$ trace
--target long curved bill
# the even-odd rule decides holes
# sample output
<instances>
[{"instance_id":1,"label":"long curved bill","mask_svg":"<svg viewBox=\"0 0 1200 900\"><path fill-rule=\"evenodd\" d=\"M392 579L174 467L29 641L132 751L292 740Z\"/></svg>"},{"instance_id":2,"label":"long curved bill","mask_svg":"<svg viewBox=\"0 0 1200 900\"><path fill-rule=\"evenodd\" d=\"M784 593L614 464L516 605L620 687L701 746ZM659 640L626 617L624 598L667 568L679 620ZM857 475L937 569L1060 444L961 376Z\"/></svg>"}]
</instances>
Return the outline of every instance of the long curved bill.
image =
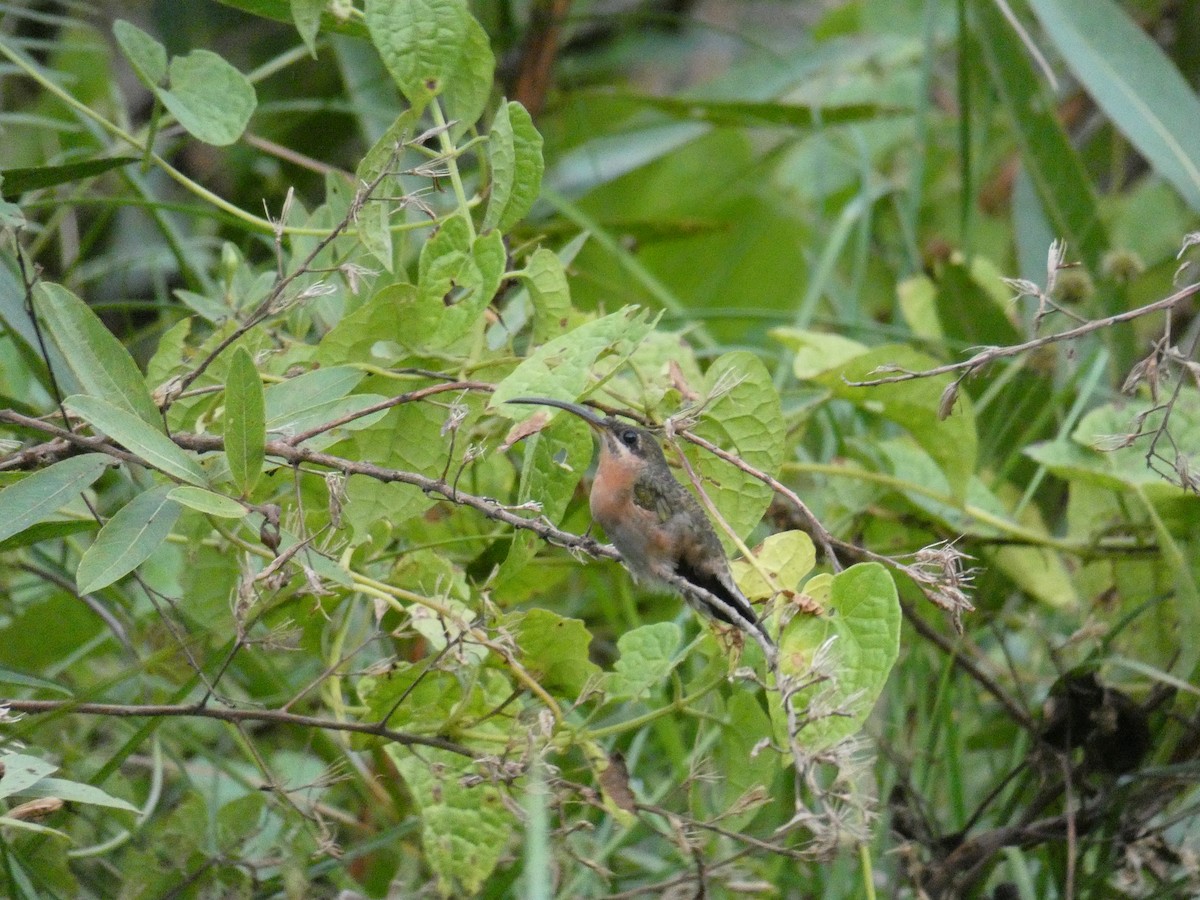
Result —
<instances>
[{"instance_id":1,"label":"long curved bill","mask_svg":"<svg viewBox=\"0 0 1200 900\"><path fill-rule=\"evenodd\" d=\"M524 397L509 399L506 403L549 406L561 409L576 415L585 420L588 424L597 429L604 429L606 423L605 419L593 410L579 404L549 398Z\"/></svg>"}]
</instances>

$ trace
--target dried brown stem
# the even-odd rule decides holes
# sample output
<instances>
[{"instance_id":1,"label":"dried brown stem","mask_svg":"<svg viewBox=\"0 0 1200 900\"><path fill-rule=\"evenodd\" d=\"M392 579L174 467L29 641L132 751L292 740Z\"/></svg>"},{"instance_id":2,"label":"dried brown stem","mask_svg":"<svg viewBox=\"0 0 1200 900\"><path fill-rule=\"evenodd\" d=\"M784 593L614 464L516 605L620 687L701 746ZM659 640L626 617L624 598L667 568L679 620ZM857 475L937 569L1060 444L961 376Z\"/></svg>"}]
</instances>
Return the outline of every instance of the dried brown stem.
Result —
<instances>
[{"instance_id":1,"label":"dried brown stem","mask_svg":"<svg viewBox=\"0 0 1200 900\"><path fill-rule=\"evenodd\" d=\"M974 371L1000 359L1011 357L1045 346L1075 339L1112 326L1137 319L1149 314L1170 309L1200 292L1200 283L1194 283L1183 288L1168 297L1135 309L1101 319L1090 321L1075 328L1041 337L1016 345L1001 347L987 347L966 360L919 371L907 371L875 379L860 381L846 381L851 387L868 387L932 377L966 370Z\"/></svg>"}]
</instances>

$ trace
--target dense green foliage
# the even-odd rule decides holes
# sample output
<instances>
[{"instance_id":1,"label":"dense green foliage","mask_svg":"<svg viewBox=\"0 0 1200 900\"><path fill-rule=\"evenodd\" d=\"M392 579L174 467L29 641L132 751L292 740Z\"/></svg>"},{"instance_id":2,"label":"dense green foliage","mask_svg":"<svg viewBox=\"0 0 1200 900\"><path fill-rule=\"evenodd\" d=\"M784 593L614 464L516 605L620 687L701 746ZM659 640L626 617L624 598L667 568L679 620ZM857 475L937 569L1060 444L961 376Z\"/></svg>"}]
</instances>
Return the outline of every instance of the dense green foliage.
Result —
<instances>
[{"instance_id":1,"label":"dense green foliage","mask_svg":"<svg viewBox=\"0 0 1200 900\"><path fill-rule=\"evenodd\" d=\"M1081 0L887 0L617 13L592 2L472 3L456 0L245 0L180 7L162 0L134 24L83 3L0 8L0 434L1 674L0 878L11 897L442 896L860 896L1185 897L1197 892L1200 644L1200 422L1196 250L1200 197L1200 13L1168 4ZM586 493L595 440L579 418L503 401L528 395L591 403L656 428L679 479L697 491L779 651L699 618L675 595L634 583L590 525ZM738 10L735 28L704 25L704 14Z\"/></svg>"}]
</instances>

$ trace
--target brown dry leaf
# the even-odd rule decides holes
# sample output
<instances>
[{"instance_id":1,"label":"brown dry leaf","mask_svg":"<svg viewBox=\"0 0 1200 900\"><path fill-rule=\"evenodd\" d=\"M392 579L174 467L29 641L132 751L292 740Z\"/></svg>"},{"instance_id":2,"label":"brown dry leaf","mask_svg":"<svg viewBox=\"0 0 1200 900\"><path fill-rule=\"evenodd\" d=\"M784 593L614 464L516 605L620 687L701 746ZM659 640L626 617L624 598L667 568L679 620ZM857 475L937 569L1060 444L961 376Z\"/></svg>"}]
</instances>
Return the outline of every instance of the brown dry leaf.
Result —
<instances>
[{"instance_id":1,"label":"brown dry leaf","mask_svg":"<svg viewBox=\"0 0 1200 900\"><path fill-rule=\"evenodd\" d=\"M599 781L602 789L607 797L621 809L632 814L637 810L636 799L630 786L628 772L622 755L618 753L608 754L608 764L599 773Z\"/></svg>"},{"instance_id":2,"label":"brown dry leaf","mask_svg":"<svg viewBox=\"0 0 1200 900\"><path fill-rule=\"evenodd\" d=\"M31 800L4 813L9 818L24 821L30 821L39 820L62 809L64 805L64 801L56 797L48 797Z\"/></svg>"},{"instance_id":3,"label":"brown dry leaf","mask_svg":"<svg viewBox=\"0 0 1200 900\"><path fill-rule=\"evenodd\" d=\"M505 452L519 441L530 435L541 431L546 425L550 417L545 411L538 411L527 419L514 425L500 446L500 452Z\"/></svg>"},{"instance_id":4,"label":"brown dry leaf","mask_svg":"<svg viewBox=\"0 0 1200 900\"><path fill-rule=\"evenodd\" d=\"M818 602L809 595L789 590L783 590L780 595L798 612L809 615L818 616L823 614L824 610Z\"/></svg>"}]
</instances>

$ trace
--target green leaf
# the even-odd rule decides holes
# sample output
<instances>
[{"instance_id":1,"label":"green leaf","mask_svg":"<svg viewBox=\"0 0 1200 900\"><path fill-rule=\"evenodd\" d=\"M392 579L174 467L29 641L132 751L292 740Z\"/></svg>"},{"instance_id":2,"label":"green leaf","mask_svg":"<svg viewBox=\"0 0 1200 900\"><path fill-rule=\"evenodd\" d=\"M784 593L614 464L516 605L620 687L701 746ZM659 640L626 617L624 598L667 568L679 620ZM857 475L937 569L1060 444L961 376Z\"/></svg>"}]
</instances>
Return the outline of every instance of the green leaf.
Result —
<instances>
[{"instance_id":1,"label":"green leaf","mask_svg":"<svg viewBox=\"0 0 1200 900\"><path fill-rule=\"evenodd\" d=\"M1057 113L1054 100L1029 58L1024 46L993 0L974 0L974 11L981 33L977 42L1008 115L1027 172L1056 235L1066 240L1095 272L1108 245L1091 185L1079 155L1064 129Z\"/></svg>"},{"instance_id":2,"label":"green leaf","mask_svg":"<svg viewBox=\"0 0 1200 900\"><path fill-rule=\"evenodd\" d=\"M555 253L545 248L539 248L530 258L520 273L528 289L534 310L533 340L535 344L541 344L561 334L569 327L573 314L564 264Z\"/></svg>"},{"instance_id":3,"label":"green leaf","mask_svg":"<svg viewBox=\"0 0 1200 900\"><path fill-rule=\"evenodd\" d=\"M1024 453L1066 480L1082 480L1095 485L1117 490L1138 488L1167 496L1187 496L1188 492L1164 481L1163 475L1148 467L1144 442L1136 442L1126 445L1125 436L1135 431L1135 420L1143 416L1140 427L1143 434L1153 433L1162 422L1162 407L1150 400L1138 399L1121 405L1107 404L1092 410L1079 421L1069 441L1042 442L1026 448ZM1179 392L1171 412L1170 432L1175 445L1185 448L1200 447L1200 391L1184 388Z\"/></svg>"},{"instance_id":4,"label":"green leaf","mask_svg":"<svg viewBox=\"0 0 1200 900\"><path fill-rule=\"evenodd\" d=\"M804 591L827 610L820 616L801 615L791 621L780 641L780 669L785 674L811 676L814 661L828 653L820 668L828 673L829 679L799 692L791 701L802 717L806 709L826 710L826 714L808 723L797 736L802 746L815 751L832 745L858 732L881 693L898 655L901 614L895 584L887 570L877 563L862 563L836 575L817 575L807 583ZM771 693L771 711L778 737L783 740L788 726L776 695Z\"/></svg>"},{"instance_id":5,"label":"green leaf","mask_svg":"<svg viewBox=\"0 0 1200 900\"><path fill-rule=\"evenodd\" d=\"M106 172L138 161L137 157L108 157L61 165L11 169L4 170L2 174L3 197L8 198L15 197L25 192L85 180Z\"/></svg>"},{"instance_id":6,"label":"green leaf","mask_svg":"<svg viewBox=\"0 0 1200 900\"><path fill-rule=\"evenodd\" d=\"M805 380L866 352L868 348L864 344L833 333L786 327L782 327L770 330L769 335L795 353L793 360L793 371L796 379Z\"/></svg>"},{"instance_id":7,"label":"green leaf","mask_svg":"<svg viewBox=\"0 0 1200 900\"><path fill-rule=\"evenodd\" d=\"M38 295L37 306L51 336L84 392L121 408L161 432L163 428L162 417L146 390L142 375L130 354L84 302L60 285L41 282L36 289Z\"/></svg>"},{"instance_id":8,"label":"green leaf","mask_svg":"<svg viewBox=\"0 0 1200 900\"><path fill-rule=\"evenodd\" d=\"M84 531L94 530L99 527L93 520L68 519L67 520L42 522L25 529L20 533L0 542L0 553L26 546L30 546L64 537Z\"/></svg>"},{"instance_id":9,"label":"green leaf","mask_svg":"<svg viewBox=\"0 0 1200 900\"><path fill-rule=\"evenodd\" d=\"M606 97L653 109L676 119L710 124L724 127L747 128L770 126L793 128L804 128L875 120L885 113L902 111L869 103L805 105L779 102L731 101L625 93L604 92Z\"/></svg>"},{"instance_id":10,"label":"green leaf","mask_svg":"<svg viewBox=\"0 0 1200 900\"><path fill-rule=\"evenodd\" d=\"M954 497L964 496L975 465L977 446L973 407L965 392L960 393L954 410L946 420L939 422L938 413L943 391L950 382L950 377L925 378L870 387L854 387L846 382L867 380L881 376L872 372L879 366L898 367L897 371L917 371L934 367L938 364L933 358L905 346L888 344L834 367L813 379L830 388L835 396L849 401L864 410L878 414L906 428L920 446L935 459L946 476Z\"/></svg>"},{"instance_id":11,"label":"green leaf","mask_svg":"<svg viewBox=\"0 0 1200 900\"><path fill-rule=\"evenodd\" d=\"M490 91L494 61L486 32L472 16L463 0L368 0L364 8L367 27L388 71L412 106L424 108L435 96L445 95L446 117L458 120L462 129L471 126L480 116Z\"/></svg>"},{"instance_id":12,"label":"green leaf","mask_svg":"<svg viewBox=\"0 0 1200 900\"><path fill-rule=\"evenodd\" d=\"M720 809L734 811L738 803L748 792L758 789L769 791L781 766L779 753L765 751L759 744L771 730L770 720L753 691L735 690L730 697L721 730L722 738L713 748L714 771L720 772L721 776L713 786L721 798ZM749 810L722 819L724 828L741 831L761 810L753 805Z\"/></svg>"},{"instance_id":13,"label":"green leaf","mask_svg":"<svg viewBox=\"0 0 1200 900\"><path fill-rule=\"evenodd\" d=\"M368 362L378 366L390 366L403 356L405 346L426 346L436 330L442 307L439 302L426 316L418 315L415 309L416 288L408 283L393 283L381 288L356 310L345 317L322 338L313 361L325 368L351 362ZM405 322L402 330L395 327L398 321Z\"/></svg>"},{"instance_id":14,"label":"green leaf","mask_svg":"<svg viewBox=\"0 0 1200 900\"><path fill-rule=\"evenodd\" d=\"M247 515L247 509L240 503L233 499L206 489L187 485L174 488L168 495L168 499L203 513L223 518L241 519Z\"/></svg>"},{"instance_id":15,"label":"green leaf","mask_svg":"<svg viewBox=\"0 0 1200 900\"><path fill-rule=\"evenodd\" d=\"M226 377L224 431L225 450L232 478L244 495L250 495L262 472L266 434L264 390L260 376L248 351L243 347L238 347L233 353Z\"/></svg>"},{"instance_id":16,"label":"green leaf","mask_svg":"<svg viewBox=\"0 0 1200 900\"><path fill-rule=\"evenodd\" d=\"M264 391L264 404L267 431L286 430L293 427L296 422L309 419L314 411L346 396L365 378L365 372L352 366L331 366L310 371L270 386Z\"/></svg>"},{"instance_id":17,"label":"green leaf","mask_svg":"<svg viewBox=\"0 0 1200 900\"><path fill-rule=\"evenodd\" d=\"M383 267L384 271L392 274L395 264L395 251L391 230L393 210L389 204L381 202L369 202L357 214L356 228L358 236L363 246Z\"/></svg>"},{"instance_id":18,"label":"green leaf","mask_svg":"<svg viewBox=\"0 0 1200 900\"><path fill-rule=\"evenodd\" d=\"M136 813L140 812L137 807L124 800L112 796L103 790L88 784L56 778L47 777L42 779L30 787L16 793L12 796L27 798L55 797L68 802L81 803L124 810Z\"/></svg>"},{"instance_id":19,"label":"green leaf","mask_svg":"<svg viewBox=\"0 0 1200 900\"><path fill-rule=\"evenodd\" d=\"M3 198L13 195L4 193L3 186L5 181L4 174L0 172L0 229L9 230L17 230L25 227L27 223L21 208L16 204L9 202Z\"/></svg>"},{"instance_id":20,"label":"green leaf","mask_svg":"<svg viewBox=\"0 0 1200 900\"><path fill-rule=\"evenodd\" d=\"M473 896L481 890L494 870L502 853L517 829L517 823L503 802L498 789L487 780L465 779L478 773L473 761L445 751L426 748L415 754L394 744L387 744L385 748L404 780L419 811L425 861L436 876L439 893L445 897Z\"/></svg>"},{"instance_id":21,"label":"green leaf","mask_svg":"<svg viewBox=\"0 0 1200 900\"><path fill-rule=\"evenodd\" d=\"M12 670L0 666L0 684L9 684L32 690L50 691L68 696L73 693L70 689L52 681Z\"/></svg>"},{"instance_id":22,"label":"green leaf","mask_svg":"<svg viewBox=\"0 0 1200 900\"><path fill-rule=\"evenodd\" d=\"M1043 26L1046 37L1052 41L1080 83L1119 130L1159 174L1176 188L1194 211L1200 211L1200 99L1160 47L1112 0L1030 0L1029 4Z\"/></svg>"},{"instance_id":23,"label":"green leaf","mask_svg":"<svg viewBox=\"0 0 1200 900\"><path fill-rule=\"evenodd\" d=\"M806 533L798 531L786 531L769 536L753 552L757 565L772 575L781 589L792 591L796 590L801 579L810 573L815 564L815 550L811 539ZM773 592L756 567L746 560L737 560L731 564L735 580L747 598L754 600L770 598Z\"/></svg>"},{"instance_id":24,"label":"green leaf","mask_svg":"<svg viewBox=\"0 0 1200 900\"><path fill-rule=\"evenodd\" d=\"M548 689L561 691L572 698L577 697L589 680L600 672L600 668L589 660L588 651L592 636L582 621L564 617L545 609L532 609L515 617L511 625L520 649L520 661L541 685Z\"/></svg>"},{"instance_id":25,"label":"green leaf","mask_svg":"<svg viewBox=\"0 0 1200 900\"><path fill-rule=\"evenodd\" d=\"M219 0L223 5L246 12L253 16L283 23L294 23L291 8L291 0ZM360 18L342 19L326 12L322 17L323 28L327 30L361 39L367 39L369 35Z\"/></svg>"},{"instance_id":26,"label":"green leaf","mask_svg":"<svg viewBox=\"0 0 1200 900\"><path fill-rule=\"evenodd\" d=\"M720 356L705 375L705 393L710 396L720 392L720 397L706 406L694 432L725 450L735 453L743 462L774 477L783 459L784 427L781 403L770 374L757 356L747 351L736 351ZM683 447L701 479L706 493L734 531L743 538L759 524L773 496L773 490L762 481L708 452L688 443ZM719 529L723 542L728 542L727 536Z\"/></svg>"},{"instance_id":27,"label":"green leaf","mask_svg":"<svg viewBox=\"0 0 1200 900\"><path fill-rule=\"evenodd\" d=\"M204 485L207 477L195 459L166 436L129 412L97 397L73 394L63 402L68 408L83 418L96 429L121 444L146 464L178 479L196 485Z\"/></svg>"},{"instance_id":28,"label":"green leaf","mask_svg":"<svg viewBox=\"0 0 1200 900\"><path fill-rule=\"evenodd\" d=\"M351 396L306 407L289 417L268 422L268 430L271 434L290 438L343 417L362 412L387 400L380 394L356 394ZM387 410L378 410L358 416L334 428L324 431L305 440L304 445L311 449L319 449L343 439L347 432L364 429L376 423L387 414Z\"/></svg>"},{"instance_id":29,"label":"green leaf","mask_svg":"<svg viewBox=\"0 0 1200 900\"><path fill-rule=\"evenodd\" d=\"M527 358L498 384L489 405L498 414L517 419L527 418L531 408L506 405L504 401L523 396L537 396L575 402L588 386L590 369L598 357L607 350L621 346L628 352L652 330L653 323L645 312L631 307L585 324L547 343Z\"/></svg>"},{"instance_id":30,"label":"green leaf","mask_svg":"<svg viewBox=\"0 0 1200 900\"><path fill-rule=\"evenodd\" d=\"M168 497L173 487L169 485L161 485L137 496L116 513L102 528L93 543L82 556L76 574L76 582L81 593L90 593L108 586L130 572L147 559L163 542L169 534L181 511L180 506Z\"/></svg>"},{"instance_id":31,"label":"green leaf","mask_svg":"<svg viewBox=\"0 0 1200 900\"><path fill-rule=\"evenodd\" d=\"M3 773L0 777L0 799L4 799L28 788L57 770L57 766L32 756L16 753L4 753L0 758L3 768Z\"/></svg>"},{"instance_id":32,"label":"green leaf","mask_svg":"<svg viewBox=\"0 0 1200 900\"><path fill-rule=\"evenodd\" d=\"M435 309L440 310L437 327L433 340L440 344L450 343L466 334L473 326L483 325L482 313L495 296L503 274L506 256L502 236L497 232L490 232L471 241L469 224L462 216L455 216L444 223L422 249L419 264L418 307L427 319Z\"/></svg>"},{"instance_id":33,"label":"green leaf","mask_svg":"<svg viewBox=\"0 0 1200 900\"><path fill-rule=\"evenodd\" d=\"M543 141L528 112L519 102L511 101L499 107L489 135L489 157L492 181L488 205L482 225L483 230L498 229L505 233L529 212L538 196L544 171L542 152Z\"/></svg>"},{"instance_id":34,"label":"green leaf","mask_svg":"<svg viewBox=\"0 0 1200 900\"><path fill-rule=\"evenodd\" d=\"M320 28L321 15L329 0L290 0L291 16L297 30L313 58L317 57L315 41Z\"/></svg>"},{"instance_id":35,"label":"green leaf","mask_svg":"<svg viewBox=\"0 0 1200 900\"><path fill-rule=\"evenodd\" d=\"M169 89L159 89L158 94L163 104L176 118L182 127L199 140L217 146L232 144L241 137L257 104L254 87L244 75L215 53L201 49L171 60L169 67Z\"/></svg>"},{"instance_id":36,"label":"green leaf","mask_svg":"<svg viewBox=\"0 0 1200 900\"><path fill-rule=\"evenodd\" d=\"M674 622L662 622L638 627L621 635L617 644L620 656L614 664L614 671L607 674L604 683L605 692L613 699L638 699L664 681L680 660L674 658L683 636L680 629Z\"/></svg>"},{"instance_id":37,"label":"green leaf","mask_svg":"<svg viewBox=\"0 0 1200 900\"><path fill-rule=\"evenodd\" d=\"M32 474L0 491L0 541L6 540L32 526L42 522L96 481L109 465L114 462L110 456L96 453L68 458Z\"/></svg>"},{"instance_id":38,"label":"green leaf","mask_svg":"<svg viewBox=\"0 0 1200 900\"><path fill-rule=\"evenodd\" d=\"M113 26L113 33L119 47L133 68L135 73L145 86L154 91L164 85L167 77L168 57L165 47L153 37L128 21L118 19Z\"/></svg>"}]
</instances>

